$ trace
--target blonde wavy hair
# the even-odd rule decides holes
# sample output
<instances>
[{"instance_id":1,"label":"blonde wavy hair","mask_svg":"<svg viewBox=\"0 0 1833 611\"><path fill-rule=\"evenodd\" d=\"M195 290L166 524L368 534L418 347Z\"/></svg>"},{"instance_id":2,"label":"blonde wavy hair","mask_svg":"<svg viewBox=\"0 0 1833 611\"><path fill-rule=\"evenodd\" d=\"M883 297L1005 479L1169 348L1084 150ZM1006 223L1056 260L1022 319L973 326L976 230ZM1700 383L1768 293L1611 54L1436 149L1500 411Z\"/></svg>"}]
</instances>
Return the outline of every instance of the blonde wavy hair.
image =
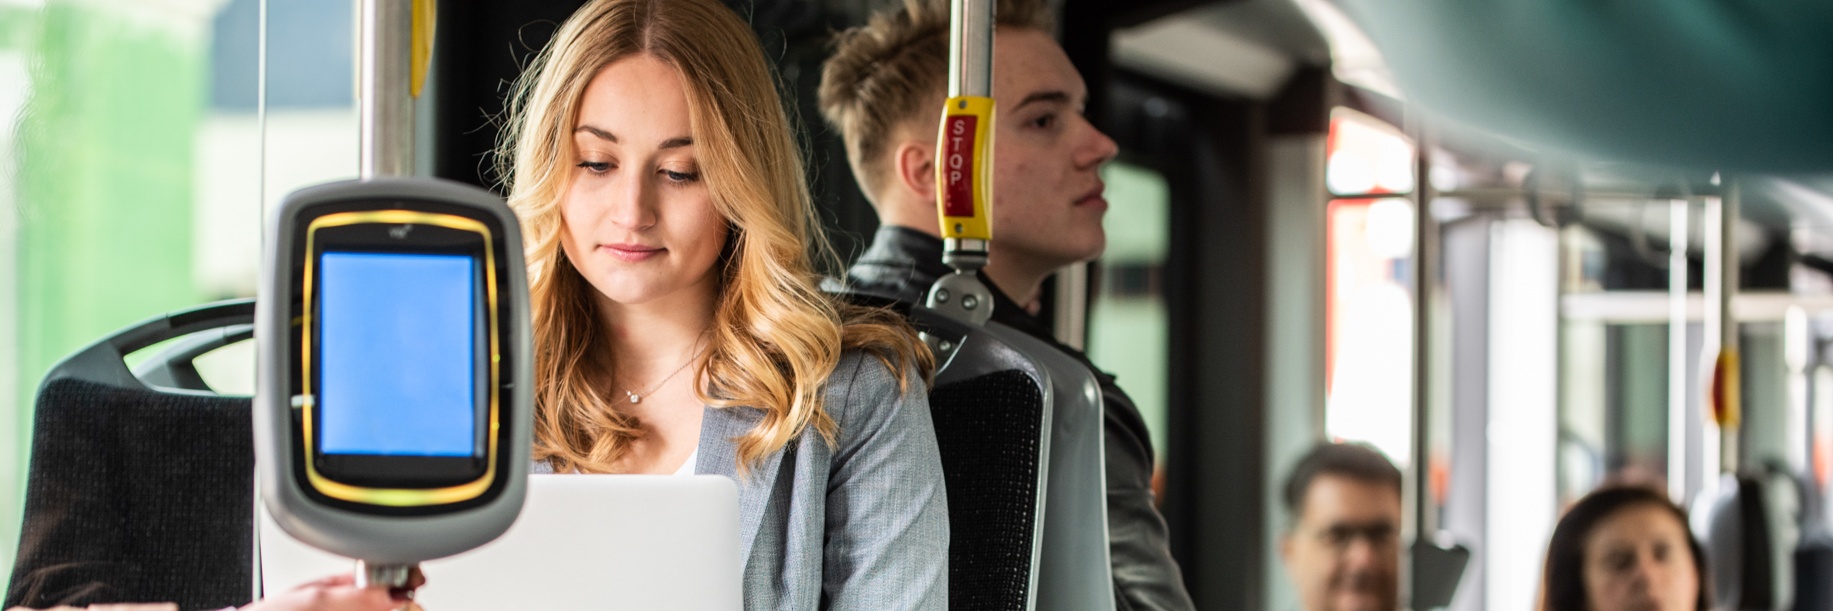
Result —
<instances>
[{"instance_id":1,"label":"blonde wavy hair","mask_svg":"<svg viewBox=\"0 0 1833 611\"><path fill-rule=\"evenodd\" d=\"M812 427L833 445L837 426L823 407L823 387L845 349L865 349L893 372L902 390L909 392L909 370L927 378L934 359L896 313L850 305L820 291L810 249L832 257L818 222L791 127L755 34L718 0L596 0L585 5L566 21L514 87L496 160L526 233L535 351L536 405L533 456L560 471L609 472L643 431L634 417L618 412L605 387L615 367L588 285L559 246L564 228L559 206L578 160L572 137L586 85L603 68L626 57L649 55L677 69L684 85L697 158L713 204L730 228L718 269L720 283L706 359L696 372L696 394L708 405L721 408L747 406L763 410L763 420L736 441L741 472Z\"/></svg>"}]
</instances>

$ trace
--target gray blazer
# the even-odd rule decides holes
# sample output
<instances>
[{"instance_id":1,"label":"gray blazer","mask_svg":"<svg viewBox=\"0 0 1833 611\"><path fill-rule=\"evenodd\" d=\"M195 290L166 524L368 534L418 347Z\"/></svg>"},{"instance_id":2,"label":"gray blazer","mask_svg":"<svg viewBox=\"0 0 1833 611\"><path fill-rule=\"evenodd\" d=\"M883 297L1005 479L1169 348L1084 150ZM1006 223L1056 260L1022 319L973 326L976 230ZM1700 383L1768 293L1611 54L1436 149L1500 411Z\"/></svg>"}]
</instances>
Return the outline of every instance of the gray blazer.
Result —
<instances>
[{"instance_id":1,"label":"gray blazer","mask_svg":"<svg viewBox=\"0 0 1833 611\"><path fill-rule=\"evenodd\" d=\"M740 477L737 471L737 444L732 442L762 420L762 410L744 407L705 410L695 472L724 475L738 482L741 549L744 556L743 591L746 611L769 611L947 609L949 532L945 486L925 389L914 371L907 392L899 393L895 377L876 358L854 351L845 352L826 386L825 409L839 426L833 449L811 428ZM535 464L535 472L550 472L545 463Z\"/></svg>"}]
</instances>

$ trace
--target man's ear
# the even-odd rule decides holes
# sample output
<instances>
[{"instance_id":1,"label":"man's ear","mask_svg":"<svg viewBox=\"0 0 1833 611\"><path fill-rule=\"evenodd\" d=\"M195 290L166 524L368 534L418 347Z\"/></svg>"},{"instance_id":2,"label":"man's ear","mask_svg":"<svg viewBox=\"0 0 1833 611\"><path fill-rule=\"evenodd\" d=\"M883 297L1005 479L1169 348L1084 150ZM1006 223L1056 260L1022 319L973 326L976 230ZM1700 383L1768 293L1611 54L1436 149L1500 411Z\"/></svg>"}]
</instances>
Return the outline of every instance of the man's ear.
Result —
<instances>
[{"instance_id":1,"label":"man's ear","mask_svg":"<svg viewBox=\"0 0 1833 611\"><path fill-rule=\"evenodd\" d=\"M893 154L893 161L895 168L898 188L915 195L915 201L926 202L928 206L933 207L936 201L936 179L934 171L934 144L920 140L906 140L897 147Z\"/></svg>"}]
</instances>

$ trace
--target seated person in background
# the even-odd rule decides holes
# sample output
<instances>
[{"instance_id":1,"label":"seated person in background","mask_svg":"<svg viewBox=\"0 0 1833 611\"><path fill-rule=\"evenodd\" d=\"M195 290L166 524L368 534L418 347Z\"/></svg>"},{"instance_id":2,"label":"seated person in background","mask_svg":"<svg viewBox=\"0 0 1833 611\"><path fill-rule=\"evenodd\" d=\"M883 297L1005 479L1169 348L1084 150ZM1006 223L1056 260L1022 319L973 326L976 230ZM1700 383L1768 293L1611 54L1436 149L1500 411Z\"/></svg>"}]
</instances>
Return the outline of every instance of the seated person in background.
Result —
<instances>
[{"instance_id":1,"label":"seated person in background","mask_svg":"<svg viewBox=\"0 0 1833 611\"><path fill-rule=\"evenodd\" d=\"M1394 611L1398 601L1399 538L1402 514L1402 476L1398 469L1377 451L1359 444L1323 443L1311 450L1296 464L1286 481L1284 499L1290 524L1280 540L1280 551L1286 571L1298 591L1301 607L1306 611Z\"/></svg>"},{"instance_id":2,"label":"seated person in background","mask_svg":"<svg viewBox=\"0 0 1833 611\"><path fill-rule=\"evenodd\" d=\"M1145 421L1112 376L1098 371L1082 352L1061 344L1033 313L1043 281L1059 268L1096 259L1105 247L1102 165L1117 154L1117 145L1083 116L1088 87L1053 37L1049 8L1042 1L1006 0L996 4L992 89L998 105L993 142L993 238L983 275L995 304L991 320L1039 338L1075 358L1096 373L1103 391L1105 460L1109 542L1117 609L1192 610L1180 569L1169 553L1167 527L1156 506L1150 485L1155 463ZM853 173L882 223L872 243L848 272L843 291L917 305L937 278L953 271L942 262L935 170L935 148L946 90L949 12L948 1L912 0L901 9L875 14L867 24L842 33L824 67L819 93L822 113L843 137Z\"/></svg>"},{"instance_id":3,"label":"seated person in background","mask_svg":"<svg viewBox=\"0 0 1833 611\"><path fill-rule=\"evenodd\" d=\"M1594 491L1573 505L1558 522L1547 551L1543 587L1543 611L1707 611L1710 601L1702 549L1689 532L1687 515L1661 492L1641 487L1610 487Z\"/></svg>"},{"instance_id":4,"label":"seated person in background","mask_svg":"<svg viewBox=\"0 0 1833 611\"><path fill-rule=\"evenodd\" d=\"M755 33L719 0L594 0L570 17L517 84L500 160L526 234L535 358L534 470L563 473L720 474L737 480L744 546L743 591L746 609L940 609L946 607L948 524L940 460L925 391L933 360L910 326L891 312L852 306L820 291L809 251L824 246L790 124Z\"/></svg>"}]
</instances>

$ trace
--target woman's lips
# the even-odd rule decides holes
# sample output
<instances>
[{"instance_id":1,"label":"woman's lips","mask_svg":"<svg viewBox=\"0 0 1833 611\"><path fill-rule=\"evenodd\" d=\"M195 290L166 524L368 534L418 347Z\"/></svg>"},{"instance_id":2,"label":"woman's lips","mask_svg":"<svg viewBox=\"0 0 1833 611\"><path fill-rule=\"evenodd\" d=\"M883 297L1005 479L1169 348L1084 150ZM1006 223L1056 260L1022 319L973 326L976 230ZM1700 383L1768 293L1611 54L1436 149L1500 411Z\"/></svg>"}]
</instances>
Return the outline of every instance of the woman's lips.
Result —
<instances>
[{"instance_id":1,"label":"woman's lips","mask_svg":"<svg viewBox=\"0 0 1833 611\"><path fill-rule=\"evenodd\" d=\"M644 261L660 255L667 249L659 247L636 244L604 244L599 247L608 252L614 257L622 261L634 263Z\"/></svg>"}]
</instances>

